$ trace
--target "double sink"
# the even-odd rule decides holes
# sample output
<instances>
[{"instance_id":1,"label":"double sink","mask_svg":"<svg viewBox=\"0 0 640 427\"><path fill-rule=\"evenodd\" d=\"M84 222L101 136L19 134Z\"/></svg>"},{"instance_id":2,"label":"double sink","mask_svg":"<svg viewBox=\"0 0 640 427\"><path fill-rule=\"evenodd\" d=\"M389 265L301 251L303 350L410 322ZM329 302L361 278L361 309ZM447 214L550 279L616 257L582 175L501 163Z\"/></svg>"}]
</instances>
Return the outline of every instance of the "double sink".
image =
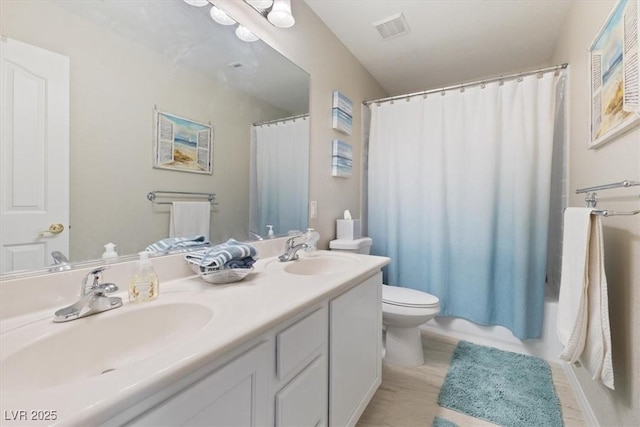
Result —
<instances>
[{"instance_id":1,"label":"double sink","mask_svg":"<svg viewBox=\"0 0 640 427\"><path fill-rule=\"evenodd\" d=\"M53 323L49 316L27 321L22 325L11 328L0 335L1 374L0 393L15 392L21 393L58 387L94 378L110 376L115 378L121 371L124 376L132 374L129 367L153 356L174 352L176 360L187 358L186 352L175 352L189 340L204 339L203 329L212 329L214 323L222 324L224 320L212 302L216 299L215 287L201 282L197 291L185 290L177 283L165 292L162 288L160 298L155 302L139 304L125 304L122 308L75 320L66 324ZM360 263L359 257L345 254L334 254L324 252L315 256L310 256L289 262L280 262L275 258L261 261L256 271L243 282L218 288L239 287L228 292L245 292L243 298L253 298L252 288L264 293L271 280L262 280L271 277L273 282L301 281L347 273ZM201 280L190 278L191 282Z\"/></svg>"}]
</instances>

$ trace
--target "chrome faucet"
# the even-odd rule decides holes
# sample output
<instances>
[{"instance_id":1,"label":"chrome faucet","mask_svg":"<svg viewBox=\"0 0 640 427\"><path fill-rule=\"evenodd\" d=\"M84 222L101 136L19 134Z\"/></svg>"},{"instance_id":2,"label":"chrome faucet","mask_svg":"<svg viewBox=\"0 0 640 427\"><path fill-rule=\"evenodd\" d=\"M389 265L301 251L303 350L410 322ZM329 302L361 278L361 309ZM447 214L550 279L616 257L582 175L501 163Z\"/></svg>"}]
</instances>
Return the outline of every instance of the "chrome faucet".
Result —
<instances>
[{"instance_id":1,"label":"chrome faucet","mask_svg":"<svg viewBox=\"0 0 640 427\"><path fill-rule=\"evenodd\" d=\"M51 256L53 260L53 264L49 267L49 271L52 272L63 271L71 269L70 261L62 252L58 251L51 252Z\"/></svg>"},{"instance_id":2,"label":"chrome faucet","mask_svg":"<svg viewBox=\"0 0 640 427\"><path fill-rule=\"evenodd\" d=\"M296 260L299 258L297 252L301 249L305 249L309 247L306 243L301 243L295 246L295 239L302 236L302 234L291 237L287 240L285 248L285 253L279 256L278 258L280 262L286 262Z\"/></svg>"},{"instance_id":3,"label":"chrome faucet","mask_svg":"<svg viewBox=\"0 0 640 427\"><path fill-rule=\"evenodd\" d=\"M66 322L95 314L122 306L122 298L118 297L109 297L108 294L118 291L118 286L112 283L102 283L102 272L109 267L103 266L89 272L85 277L82 283L80 293L80 300L69 306L56 311L54 315L54 322Z\"/></svg>"}]
</instances>

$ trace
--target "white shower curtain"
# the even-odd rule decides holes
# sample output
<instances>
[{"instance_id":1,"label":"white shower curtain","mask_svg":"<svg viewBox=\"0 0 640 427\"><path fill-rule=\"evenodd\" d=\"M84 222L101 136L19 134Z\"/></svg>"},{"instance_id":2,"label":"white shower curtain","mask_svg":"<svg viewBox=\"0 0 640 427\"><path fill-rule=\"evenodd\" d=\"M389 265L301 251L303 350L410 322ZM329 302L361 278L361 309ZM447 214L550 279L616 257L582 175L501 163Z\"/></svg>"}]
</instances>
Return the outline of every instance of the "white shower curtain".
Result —
<instances>
[{"instance_id":1,"label":"white shower curtain","mask_svg":"<svg viewBox=\"0 0 640 427\"><path fill-rule=\"evenodd\" d=\"M270 124L253 126L252 156L250 200L250 230L264 236L267 231L266 224L273 225L276 234L285 234L291 230L305 231L308 223L307 205L308 195L308 174L309 130L308 120L304 117Z\"/></svg>"},{"instance_id":2,"label":"white shower curtain","mask_svg":"<svg viewBox=\"0 0 640 427\"><path fill-rule=\"evenodd\" d=\"M386 283L430 292L441 299L441 315L460 317L480 324L505 326L521 339L541 336L543 311L551 166L555 105L555 86L558 79L552 72L540 77L533 75L522 79L453 91L389 103L373 104L368 165L368 231L373 240L373 254L389 255L393 259L386 272Z\"/></svg>"}]
</instances>

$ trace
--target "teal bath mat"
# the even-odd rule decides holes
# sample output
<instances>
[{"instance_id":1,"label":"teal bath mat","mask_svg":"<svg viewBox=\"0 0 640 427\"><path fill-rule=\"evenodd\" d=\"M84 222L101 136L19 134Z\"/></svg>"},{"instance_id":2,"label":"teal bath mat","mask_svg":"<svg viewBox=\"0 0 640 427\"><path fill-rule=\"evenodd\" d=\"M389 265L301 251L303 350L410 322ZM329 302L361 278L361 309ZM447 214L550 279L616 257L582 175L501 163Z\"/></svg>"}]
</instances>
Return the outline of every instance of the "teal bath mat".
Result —
<instances>
[{"instance_id":1,"label":"teal bath mat","mask_svg":"<svg viewBox=\"0 0 640 427\"><path fill-rule=\"evenodd\" d=\"M450 366L438 398L438 405L507 427L560 427L564 425L559 401L553 386L550 367L547 362L539 358L500 350L494 348L476 345L465 341L460 341L453 355Z\"/></svg>"},{"instance_id":2,"label":"teal bath mat","mask_svg":"<svg viewBox=\"0 0 640 427\"><path fill-rule=\"evenodd\" d=\"M439 417L436 416L433 421L432 427L459 427L457 424L443 418Z\"/></svg>"}]
</instances>

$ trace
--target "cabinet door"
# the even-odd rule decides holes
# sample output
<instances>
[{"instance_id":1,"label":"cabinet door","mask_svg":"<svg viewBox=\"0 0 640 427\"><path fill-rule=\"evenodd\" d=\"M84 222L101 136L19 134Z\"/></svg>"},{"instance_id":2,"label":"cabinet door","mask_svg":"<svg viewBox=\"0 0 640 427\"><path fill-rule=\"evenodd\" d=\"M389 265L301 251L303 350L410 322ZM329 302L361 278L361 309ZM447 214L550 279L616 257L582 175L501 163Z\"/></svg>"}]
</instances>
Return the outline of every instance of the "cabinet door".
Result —
<instances>
[{"instance_id":1,"label":"cabinet door","mask_svg":"<svg viewBox=\"0 0 640 427\"><path fill-rule=\"evenodd\" d=\"M268 395L267 381L268 369L268 343L265 342L229 362L181 392L134 420L132 425L149 426L206 426L243 427L267 425Z\"/></svg>"},{"instance_id":2,"label":"cabinet door","mask_svg":"<svg viewBox=\"0 0 640 427\"><path fill-rule=\"evenodd\" d=\"M281 427L316 427L326 426L327 410L327 363L326 356L322 355L317 358L287 384L276 396L275 402L276 408L276 426Z\"/></svg>"},{"instance_id":3,"label":"cabinet door","mask_svg":"<svg viewBox=\"0 0 640 427\"><path fill-rule=\"evenodd\" d=\"M330 302L330 332L329 417L331 426L351 426L355 424L381 382L382 312L381 292L382 274L378 274Z\"/></svg>"}]
</instances>

